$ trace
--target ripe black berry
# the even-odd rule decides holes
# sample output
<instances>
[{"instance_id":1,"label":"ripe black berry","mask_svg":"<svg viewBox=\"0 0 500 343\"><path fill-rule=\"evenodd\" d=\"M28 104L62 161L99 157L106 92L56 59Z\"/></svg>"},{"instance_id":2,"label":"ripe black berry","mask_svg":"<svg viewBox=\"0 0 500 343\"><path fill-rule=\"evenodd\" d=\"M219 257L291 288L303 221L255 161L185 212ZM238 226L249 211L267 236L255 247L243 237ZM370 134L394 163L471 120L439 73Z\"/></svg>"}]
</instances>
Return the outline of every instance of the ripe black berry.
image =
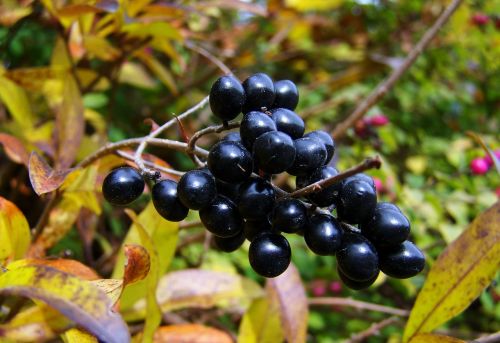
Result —
<instances>
[{"instance_id":1,"label":"ripe black berry","mask_svg":"<svg viewBox=\"0 0 500 343\"><path fill-rule=\"evenodd\" d=\"M367 288L373 284L376 280L379 274L378 271L375 276L370 279L366 281L356 281L349 278L339 269L341 268L337 268L337 271L340 278L345 285L350 288L354 290L361 290Z\"/></svg>"},{"instance_id":2,"label":"ripe black berry","mask_svg":"<svg viewBox=\"0 0 500 343\"><path fill-rule=\"evenodd\" d=\"M367 183L358 179L354 179L342 184L341 190L339 196L339 200L337 204L337 214L342 220L352 224L357 224L363 222L373 214L377 201L377 195L374 187Z\"/></svg>"},{"instance_id":3,"label":"ripe black berry","mask_svg":"<svg viewBox=\"0 0 500 343\"><path fill-rule=\"evenodd\" d=\"M379 210L392 210L397 212L401 212L401 211L398 206L392 203L386 202L378 202L376 206L376 211Z\"/></svg>"},{"instance_id":4,"label":"ripe black berry","mask_svg":"<svg viewBox=\"0 0 500 343\"><path fill-rule=\"evenodd\" d=\"M363 173L358 173L348 178L343 181L344 183L345 184L353 180L357 180L366 182L367 183L373 187L375 190L375 183L372 177L369 176Z\"/></svg>"},{"instance_id":5,"label":"ripe black berry","mask_svg":"<svg viewBox=\"0 0 500 343\"><path fill-rule=\"evenodd\" d=\"M288 233L294 233L303 229L304 226L307 222L307 209L305 205L300 201L296 199L283 199L276 203L271 216L271 221L274 229L280 231Z\"/></svg>"},{"instance_id":6,"label":"ripe black berry","mask_svg":"<svg viewBox=\"0 0 500 343\"><path fill-rule=\"evenodd\" d=\"M258 73L249 77L243 82L243 86L245 93L246 98L245 103L243 107L243 114L253 110L261 111L263 107L270 110L275 98L275 91L273 82L271 78L267 75L263 73Z\"/></svg>"},{"instance_id":7,"label":"ripe black berry","mask_svg":"<svg viewBox=\"0 0 500 343\"><path fill-rule=\"evenodd\" d=\"M380 250L380 269L387 275L397 278L403 279L415 276L422 271L425 265L425 257L421 250L408 240L396 247Z\"/></svg>"},{"instance_id":8,"label":"ripe black berry","mask_svg":"<svg viewBox=\"0 0 500 343\"><path fill-rule=\"evenodd\" d=\"M295 159L295 155L296 155L294 142L287 134L277 131L270 131L272 132L267 132L258 137L255 142L253 148L253 155L256 163L262 171L272 174L277 174L286 170L291 167Z\"/></svg>"},{"instance_id":9,"label":"ripe black berry","mask_svg":"<svg viewBox=\"0 0 500 343\"><path fill-rule=\"evenodd\" d=\"M262 219L254 220L245 220L243 232L244 231L245 238L251 242L254 238L263 233L269 233L273 231L274 231L267 217Z\"/></svg>"},{"instance_id":10,"label":"ripe black berry","mask_svg":"<svg viewBox=\"0 0 500 343\"><path fill-rule=\"evenodd\" d=\"M252 267L256 273L269 278L275 277L283 273L287 268L291 259L291 248L286 238L281 235L272 233L258 235L251 243L249 250L249 260Z\"/></svg>"},{"instance_id":11,"label":"ripe black berry","mask_svg":"<svg viewBox=\"0 0 500 343\"><path fill-rule=\"evenodd\" d=\"M241 215L246 219L258 219L266 216L273 208L275 200L275 191L271 184L261 178L253 178L241 184L239 190L240 193L238 201L238 208Z\"/></svg>"},{"instance_id":12,"label":"ripe black berry","mask_svg":"<svg viewBox=\"0 0 500 343\"><path fill-rule=\"evenodd\" d=\"M270 116L262 112L256 111L251 111L244 115L240 125L240 135L244 146L245 146L250 152L255 140L264 133L277 130L275 123Z\"/></svg>"},{"instance_id":13,"label":"ripe black berry","mask_svg":"<svg viewBox=\"0 0 500 343\"><path fill-rule=\"evenodd\" d=\"M335 143L333 139L327 132L320 130L315 130L317 131L312 131L304 135L304 137L308 137L313 138L320 140L324 144L327 151L327 157L325 161L326 165L332 158L334 154L335 150Z\"/></svg>"},{"instance_id":14,"label":"ripe black berry","mask_svg":"<svg viewBox=\"0 0 500 343\"><path fill-rule=\"evenodd\" d=\"M296 154L294 162L292 166L287 170L289 174L296 175L300 175L307 174L313 171L317 168L324 164L327 154L326 148L322 142L316 139L310 138L299 138L294 141L294 145L296 150Z\"/></svg>"},{"instance_id":15,"label":"ripe black berry","mask_svg":"<svg viewBox=\"0 0 500 343\"><path fill-rule=\"evenodd\" d=\"M345 232L342 237L342 243L336 255L337 256L338 266L343 274L352 280L359 281L368 281L375 277L379 272L379 264L377 252L369 240L359 234L349 232Z\"/></svg>"},{"instance_id":16,"label":"ripe black berry","mask_svg":"<svg viewBox=\"0 0 500 343\"><path fill-rule=\"evenodd\" d=\"M324 214L317 214L310 217L305 229L304 237L307 245L311 251L319 255L335 255L341 244L342 230L339 223L333 216Z\"/></svg>"},{"instance_id":17,"label":"ripe black berry","mask_svg":"<svg viewBox=\"0 0 500 343\"><path fill-rule=\"evenodd\" d=\"M243 221L239 213L235 204L228 198L218 194L209 205L202 208L199 212L200 219L208 231L212 232L215 235L221 237L231 237L237 235L243 228Z\"/></svg>"},{"instance_id":18,"label":"ripe black berry","mask_svg":"<svg viewBox=\"0 0 500 343\"><path fill-rule=\"evenodd\" d=\"M230 237L223 238L223 237L214 236L214 242L218 249L224 252L230 253L231 252L235 251L243 244L245 240L245 236L243 230L242 231L237 234L237 235Z\"/></svg>"},{"instance_id":19,"label":"ripe black berry","mask_svg":"<svg viewBox=\"0 0 500 343\"><path fill-rule=\"evenodd\" d=\"M209 100L211 109L214 115L225 121L233 120L242 110L242 107L245 102L245 92L239 80L230 75L226 75L219 78L213 85L210 92L210 96Z\"/></svg>"},{"instance_id":20,"label":"ripe black berry","mask_svg":"<svg viewBox=\"0 0 500 343\"><path fill-rule=\"evenodd\" d=\"M408 238L410 231L410 223L406 217L402 213L391 208L381 208L377 206L372 216L370 216L368 220L360 225L360 228L365 236L371 240L377 247L388 246L395 246L400 244Z\"/></svg>"},{"instance_id":21,"label":"ripe black berry","mask_svg":"<svg viewBox=\"0 0 500 343\"><path fill-rule=\"evenodd\" d=\"M253 163L250 153L239 143L231 141L220 141L211 148L208 156L207 163L209 170L216 178L226 182L238 183L248 179L252 173Z\"/></svg>"},{"instance_id":22,"label":"ripe black berry","mask_svg":"<svg viewBox=\"0 0 500 343\"><path fill-rule=\"evenodd\" d=\"M114 205L125 205L129 204L138 198L143 192L145 186L145 182L140 174L136 169L129 167L122 167L113 170L105 177L102 187L103 195L108 202Z\"/></svg>"},{"instance_id":23,"label":"ripe black berry","mask_svg":"<svg viewBox=\"0 0 500 343\"><path fill-rule=\"evenodd\" d=\"M180 201L187 207L194 210L198 210L210 203L217 193L215 179L206 172L199 170L191 170L184 174L179 181L177 191Z\"/></svg>"},{"instance_id":24,"label":"ripe black berry","mask_svg":"<svg viewBox=\"0 0 500 343\"><path fill-rule=\"evenodd\" d=\"M229 183L216 179L216 185L217 193L225 196L235 203L237 203L239 196L239 189L240 183Z\"/></svg>"},{"instance_id":25,"label":"ripe black berry","mask_svg":"<svg viewBox=\"0 0 500 343\"><path fill-rule=\"evenodd\" d=\"M320 207L324 207L329 206L337 202L339 194L341 187L341 181L334 184L321 189L323 190L308 195L308 199L315 204ZM338 174L338 172L335 168L327 166L322 166L317 169L310 175L308 181L308 185L334 176Z\"/></svg>"},{"instance_id":26,"label":"ripe black berry","mask_svg":"<svg viewBox=\"0 0 500 343\"><path fill-rule=\"evenodd\" d=\"M299 99L299 93L295 83L289 80L279 80L274 83L275 93L276 94L274 102L272 106L274 108L285 108L289 109L293 111L296 107L298 103Z\"/></svg>"},{"instance_id":27,"label":"ripe black berry","mask_svg":"<svg viewBox=\"0 0 500 343\"><path fill-rule=\"evenodd\" d=\"M177 182L170 180L162 180L154 185L152 189L152 197L153 203L158 213L167 220L176 222L183 220L187 216L189 209L181 203L177 193Z\"/></svg>"},{"instance_id":28,"label":"ripe black berry","mask_svg":"<svg viewBox=\"0 0 500 343\"><path fill-rule=\"evenodd\" d=\"M233 141L241 143L241 137L239 132L230 132L221 139L223 141Z\"/></svg>"},{"instance_id":29,"label":"ripe black berry","mask_svg":"<svg viewBox=\"0 0 500 343\"><path fill-rule=\"evenodd\" d=\"M278 130L287 134L293 139L301 138L303 136L305 129L305 125L303 120L294 112L288 109L284 108L276 108L271 111L273 120L276 124L277 130Z\"/></svg>"}]
</instances>

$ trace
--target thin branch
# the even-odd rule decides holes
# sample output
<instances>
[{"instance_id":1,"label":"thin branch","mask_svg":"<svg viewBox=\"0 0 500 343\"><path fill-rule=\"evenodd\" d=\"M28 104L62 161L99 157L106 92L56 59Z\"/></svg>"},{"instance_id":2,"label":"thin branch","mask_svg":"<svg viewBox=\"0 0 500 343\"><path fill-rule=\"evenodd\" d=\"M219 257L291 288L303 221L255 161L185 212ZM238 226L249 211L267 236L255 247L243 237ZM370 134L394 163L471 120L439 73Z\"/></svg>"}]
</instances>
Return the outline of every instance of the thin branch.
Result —
<instances>
[{"instance_id":1,"label":"thin branch","mask_svg":"<svg viewBox=\"0 0 500 343\"><path fill-rule=\"evenodd\" d=\"M384 328L393 324L397 323L401 318L393 316L383 320L377 323L372 324L369 328L363 331L351 336L351 338L344 343L357 343L362 342L366 340L372 336L376 335Z\"/></svg>"},{"instance_id":2,"label":"thin branch","mask_svg":"<svg viewBox=\"0 0 500 343\"><path fill-rule=\"evenodd\" d=\"M320 181L316 182L298 190L297 190L290 194L291 197L297 198L305 196L311 193L317 192L324 188L325 188L351 176L362 172L369 169L376 168L380 168L381 164L381 159L378 156L374 157L368 158L361 163L355 166L348 169L343 172L336 175Z\"/></svg>"},{"instance_id":3,"label":"thin branch","mask_svg":"<svg viewBox=\"0 0 500 343\"><path fill-rule=\"evenodd\" d=\"M485 336L484 336L477 338L472 342L477 343L489 343L500 342L500 332L498 332L493 334Z\"/></svg>"},{"instance_id":4,"label":"thin branch","mask_svg":"<svg viewBox=\"0 0 500 343\"><path fill-rule=\"evenodd\" d=\"M215 65L226 75L231 75L233 74L230 68L223 63L222 61L205 49L196 45L189 41L188 40L185 44L188 48L198 53L206 58Z\"/></svg>"},{"instance_id":5,"label":"thin branch","mask_svg":"<svg viewBox=\"0 0 500 343\"><path fill-rule=\"evenodd\" d=\"M185 229L201 227L203 226L202 222L198 220L198 221L185 222L185 221L179 223L179 229Z\"/></svg>"},{"instance_id":6,"label":"thin branch","mask_svg":"<svg viewBox=\"0 0 500 343\"><path fill-rule=\"evenodd\" d=\"M50 213L55 206L56 206L60 199L60 192L56 190L52 195L52 196L45 206L41 215L32 231L32 233L33 241L37 239L39 237L43 230L49 219Z\"/></svg>"},{"instance_id":7,"label":"thin branch","mask_svg":"<svg viewBox=\"0 0 500 343\"><path fill-rule=\"evenodd\" d=\"M348 129L354 125L360 118L386 94L405 73L422 53L431 41L463 1L464 0L453 0L451 4L445 9L435 22L425 33L418 43L414 46L401 65L390 74L389 77L382 81L368 97L362 102L358 106L345 120L336 126L332 133L333 137L337 140L343 137Z\"/></svg>"},{"instance_id":8,"label":"thin branch","mask_svg":"<svg viewBox=\"0 0 500 343\"><path fill-rule=\"evenodd\" d=\"M203 136L212 133L219 133L228 130L232 129L237 128L240 126L240 122L232 122L234 123L229 123L226 125L223 124L219 125L210 126L196 132L190 139L188 143L188 153L189 153L195 150L197 140L201 138Z\"/></svg>"},{"instance_id":9,"label":"thin branch","mask_svg":"<svg viewBox=\"0 0 500 343\"><path fill-rule=\"evenodd\" d=\"M144 161L144 164L149 167L154 168L159 171L163 172L170 175L181 176L185 174L185 172L179 171L171 168L167 168L148 161ZM134 156L125 152L119 150L114 153L123 158L133 162L134 160Z\"/></svg>"},{"instance_id":10,"label":"thin branch","mask_svg":"<svg viewBox=\"0 0 500 343\"><path fill-rule=\"evenodd\" d=\"M330 306L334 305L337 306L352 307L361 310L366 310L378 312L385 313L397 316L407 317L409 315L409 311L402 309L381 305L355 300L350 298L330 297L316 297L314 298L310 298L308 302L310 306Z\"/></svg>"}]
</instances>

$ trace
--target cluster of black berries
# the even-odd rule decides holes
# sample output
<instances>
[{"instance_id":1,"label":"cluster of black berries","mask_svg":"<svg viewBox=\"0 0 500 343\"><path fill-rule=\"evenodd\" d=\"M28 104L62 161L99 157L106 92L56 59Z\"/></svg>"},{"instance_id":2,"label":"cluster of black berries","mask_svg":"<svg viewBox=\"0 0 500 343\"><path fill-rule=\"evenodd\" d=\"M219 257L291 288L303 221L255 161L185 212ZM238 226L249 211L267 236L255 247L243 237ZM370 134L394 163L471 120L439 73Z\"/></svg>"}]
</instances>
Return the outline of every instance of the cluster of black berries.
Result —
<instances>
[{"instance_id":1,"label":"cluster of black berries","mask_svg":"<svg viewBox=\"0 0 500 343\"><path fill-rule=\"evenodd\" d=\"M281 233L296 233L304 236L307 245L315 254L337 256L338 273L346 285L354 289L361 289L372 285L381 270L386 274L398 278L407 278L415 275L423 269L425 261L423 253L408 238L410 231L410 222L394 204L378 202L373 180L365 174L357 174L299 199L282 196L271 183L271 175L286 172L296 177L297 189L339 174L336 169L327 165L335 154L335 143L328 133L319 130L306 133L304 122L294 111L298 101L298 90L293 82L286 80L274 82L266 74L258 73L245 80L242 84L233 76L223 76L213 84L210 94L210 104L213 114L226 122L244 112L239 132L229 133L210 149L207 161L207 167L186 172L177 183L171 180L160 180L152 188L152 200L159 214L170 221L180 221L186 217L189 209L198 210L202 223L214 236L215 243L221 251L231 252L239 248L247 238L250 242L249 259L252 268L259 274L266 277L275 277L287 270L291 257L291 249L287 240ZM142 193L144 182L136 170L126 167L113 170L106 178L103 185L103 194L109 202L122 205L128 203ZM337 218L330 213L336 208Z\"/></svg>"}]
</instances>

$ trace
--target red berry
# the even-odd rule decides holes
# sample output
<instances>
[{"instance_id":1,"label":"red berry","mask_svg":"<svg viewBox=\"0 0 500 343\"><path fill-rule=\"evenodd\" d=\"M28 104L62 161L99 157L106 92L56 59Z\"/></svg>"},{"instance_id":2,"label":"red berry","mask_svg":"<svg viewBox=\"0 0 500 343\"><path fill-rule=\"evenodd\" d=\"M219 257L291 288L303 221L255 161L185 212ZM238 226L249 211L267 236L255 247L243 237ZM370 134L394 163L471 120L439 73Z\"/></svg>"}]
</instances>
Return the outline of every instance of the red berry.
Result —
<instances>
[{"instance_id":1,"label":"red berry","mask_svg":"<svg viewBox=\"0 0 500 343\"><path fill-rule=\"evenodd\" d=\"M367 124L368 124L375 127L379 127L387 125L389 123L389 119L384 115L383 114L379 114L371 117L367 118Z\"/></svg>"},{"instance_id":2,"label":"red berry","mask_svg":"<svg viewBox=\"0 0 500 343\"><path fill-rule=\"evenodd\" d=\"M483 13L475 13L471 18L471 23L477 26L483 26L487 24L489 20L489 16Z\"/></svg>"},{"instance_id":3,"label":"red berry","mask_svg":"<svg viewBox=\"0 0 500 343\"><path fill-rule=\"evenodd\" d=\"M320 297L325 295L327 290L325 280L321 280L317 279L319 280L313 280L310 285L311 287L311 293L316 297Z\"/></svg>"},{"instance_id":4,"label":"red berry","mask_svg":"<svg viewBox=\"0 0 500 343\"><path fill-rule=\"evenodd\" d=\"M487 161L483 158L476 158L471 161L470 166L471 172L476 175L482 175L486 173L489 169L489 167Z\"/></svg>"},{"instance_id":5,"label":"red berry","mask_svg":"<svg viewBox=\"0 0 500 343\"><path fill-rule=\"evenodd\" d=\"M342 283L338 281L332 281L329 285L329 290L333 293L340 293L342 290Z\"/></svg>"},{"instance_id":6,"label":"red berry","mask_svg":"<svg viewBox=\"0 0 500 343\"><path fill-rule=\"evenodd\" d=\"M376 177L373 177L373 179L375 186L376 190L380 193L383 193L385 190L384 184L383 184L382 180Z\"/></svg>"}]
</instances>

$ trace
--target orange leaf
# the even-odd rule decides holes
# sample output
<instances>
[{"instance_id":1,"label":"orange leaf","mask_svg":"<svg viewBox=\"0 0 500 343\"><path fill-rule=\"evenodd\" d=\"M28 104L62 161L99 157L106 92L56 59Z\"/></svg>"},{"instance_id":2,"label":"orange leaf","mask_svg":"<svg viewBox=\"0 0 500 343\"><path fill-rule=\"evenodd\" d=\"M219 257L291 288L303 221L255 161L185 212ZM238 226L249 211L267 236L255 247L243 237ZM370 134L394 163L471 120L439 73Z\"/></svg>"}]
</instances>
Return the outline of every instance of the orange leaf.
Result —
<instances>
[{"instance_id":1,"label":"orange leaf","mask_svg":"<svg viewBox=\"0 0 500 343\"><path fill-rule=\"evenodd\" d=\"M150 268L150 257L146 249L142 246L134 244L128 244L124 246L124 251L126 258L123 283L123 287L127 286L127 285L141 280L145 278L149 272Z\"/></svg>"},{"instance_id":2,"label":"orange leaf","mask_svg":"<svg viewBox=\"0 0 500 343\"><path fill-rule=\"evenodd\" d=\"M32 152L29 158L28 166L29 174L30 181L32 185L35 192L39 195L53 191L60 187L64 181L66 177L71 171L71 169L63 170L53 170L45 160L36 152Z\"/></svg>"},{"instance_id":3,"label":"orange leaf","mask_svg":"<svg viewBox=\"0 0 500 343\"><path fill-rule=\"evenodd\" d=\"M14 136L3 133L0 133L0 144L2 144L7 155L11 160L17 163L21 163L28 166L29 154L23 144L19 139Z\"/></svg>"},{"instance_id":4,"label":"orange leaf","mask_svg":"<svg viewBox=\"0 0 500 343\"><path fill-rule=\"evenodd\" d=\"M96 280L100 278L98 274L93 270L80 262L75 260L58 258L56 259L26 259L15 262L9 265L9 269L14 266L19 267L22 265L45 266L51 267L74 276L87 280Z\"/></svg>"},{"instance_id":5,"label":"orange leaf","mask_svg":"<svg viewBox=\"0 0 500 343\"><path fill-rule=\"evenodd\" d=\"M168 343L172 342L179 343L211 343L215 342L220 343L232 343L233 341L230 335L226 332L209 327L197 324L180 324L178 325L164 326L157 329L152 342L159 343Z\"/></svg>"}]
</instances>

